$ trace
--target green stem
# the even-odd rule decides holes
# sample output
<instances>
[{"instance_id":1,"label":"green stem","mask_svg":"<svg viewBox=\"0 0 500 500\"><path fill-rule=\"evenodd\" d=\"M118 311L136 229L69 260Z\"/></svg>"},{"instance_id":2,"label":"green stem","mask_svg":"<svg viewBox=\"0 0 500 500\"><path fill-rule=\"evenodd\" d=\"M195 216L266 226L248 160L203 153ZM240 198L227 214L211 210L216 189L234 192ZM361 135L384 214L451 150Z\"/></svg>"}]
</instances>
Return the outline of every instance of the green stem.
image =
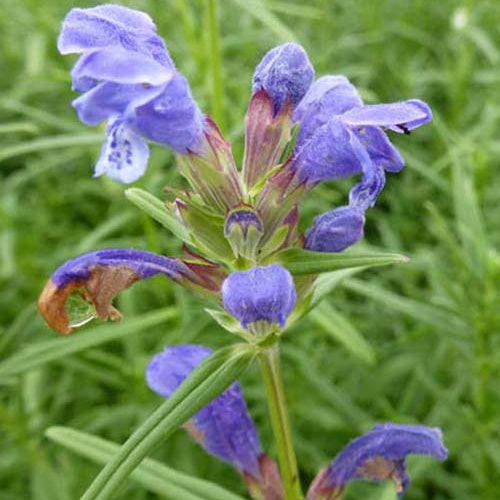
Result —
<instances>
[{"instance_id":1,"label":"green stem","mask_svg":"<svg viewBox=\"0 0 500 500\"><path fill-rule=\"evenodd\" d=\"M217 0L208 0L207 7L207 18L209 30L209 54L211 59L212 87L211 114L213 119L222 131L224 129L223 116L223 91L222 66L218 17Z\"/></svg>"},{"instance_id":2,"label":"green stem","mask_svg":"<svg viewBox=\"0 0 500 500\"><path fill-rule=\"evenodd\" d=\"M281 474L284 485L286 500L301 500L303 496L301 489L296 458L292 440L290 423L286 407L280 364L278 344L260 352L259 357L262 375L265 387L273 431L275 437Z\"/></svg>"}]
</instances>

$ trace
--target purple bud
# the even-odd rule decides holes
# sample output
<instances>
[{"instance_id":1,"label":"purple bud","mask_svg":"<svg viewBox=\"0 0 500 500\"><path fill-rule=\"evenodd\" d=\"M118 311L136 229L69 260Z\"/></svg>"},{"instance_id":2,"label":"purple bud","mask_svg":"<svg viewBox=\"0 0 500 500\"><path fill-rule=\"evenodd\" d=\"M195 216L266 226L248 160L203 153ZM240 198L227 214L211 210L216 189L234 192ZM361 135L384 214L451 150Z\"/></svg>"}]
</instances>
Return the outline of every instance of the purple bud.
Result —
<instances>
[{"instance_id":1,"label":"purple bud","mask_svg":"<svg viewBox=\"0 0 500 500\"><path fill-rule=\"evenodd\" d=\"M307 495L307 500L324 499L332 498L334 493L339 493L349 481L356 479L364 479L370 481L379 481L390 479L394 481L396 485L398 496L402 496L409 484L409 480L405 465L405 457L410 454L421 454L431 456L440 461L447 459L448 452L443 443L440 429L416 425L406 425L388 423L380 425L376 425L372 430L350 442L338 455L332 464L320 472L312 484Z\"/></svg>"},{"instance_id":2,"label":"purple bud","mask_svg":"<svg viewBox=\"0 0 500 500\"><path fill-rule=\"evenodd\" d=\"M227 237L231 232L234 226L236 225L240 227L243 234L246 238L249 228L253 226L258 232L262 232L262 222L256 212L251 208L244 208L238 208L232 211L227 217L225 222L224 233Z\"/></svg>"},{"instance_id":3,"label":"purple bud","mask_svg":"<svg viewBox=\"0 0 500 500\"><path fill-rule=\"evenodd\" d=\"M192 417L185 426L195 440L199 442L207 452L222 460L231 464L242 473L259 479L261 475L259 460L262 454L256 429L247 409L240 385L236 382L224 392ZM196 345L178 345L165 348L163 352L153 357L146 370L147 383L152 390L164 397L170 397L182 382L200 362L211 354L211 349Z\"/></svg>"},{"instance_id":4,"label":"purple bud","mask_svg":"<svg viewBox=\"0 0 500 500\"><path fill-rule=\"evenodd\" d=\"M277 323L283 328L289 315L294 307L296 299L295 287L291 274L283 267L277 264L264 267L255 267L243 272L233 272L224 282L222 288L222 296L225 309L240 321L244 329L250 324L262 321L270 323Z\"/></svg>"},{"instance_id":5,"label":"purple bud","mask_svg":"<svg viewBox=\"0 0 500 500\"><path fill-rule=\"evenodd\" d=\"M361 239L364 234L364 224L365 222L364 211L350 206L342 206L334 209L315 218L312 227L307 231L304 247L309 250L321 252L341 252Z\"/></svg>"},{"instance_id":6,"label":"purple bud","mask_svg":"<svg viewBox=\"0 0 500 500\"><path fill-rule=\"evenodd\" d=\"M298 104L309 88L314 77L314 70L304 49L299 45L295 43L285 43L270 50L263 58L256 68L253 78L253 93L263 89L273 98L275 114L279 111L288 99L293 107Z\"/></svg>"}]
</instances>

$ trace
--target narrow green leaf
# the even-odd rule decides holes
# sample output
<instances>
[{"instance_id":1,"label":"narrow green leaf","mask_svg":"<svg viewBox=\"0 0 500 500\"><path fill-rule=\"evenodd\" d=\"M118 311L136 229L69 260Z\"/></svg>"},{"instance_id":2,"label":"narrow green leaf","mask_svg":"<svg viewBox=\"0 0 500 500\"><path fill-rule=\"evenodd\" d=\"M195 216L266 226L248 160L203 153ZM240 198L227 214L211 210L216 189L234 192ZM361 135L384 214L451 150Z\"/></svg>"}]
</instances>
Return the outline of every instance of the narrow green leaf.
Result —
<instances>
[{"instance_id":1,"label":"narrow green leaf","mask_svg":"<svg viewBox=\"0 0 500 500\"><path fill-rule=\"evenodd\" d=\"M374 364L375 360L375 353L372 347L350 321L328 304L323 302L309 313L309 317L331 337L343 345L347 350L360 359L369 364Z\"/></svg>"},{"instance_id":2,"label":"narrow green leaf","mask_svg":"<svg viewBox=\"0 0 500 500\"><path fill-rule=\"evenodd\" d=\"M157 461L147 458L131 474L131 478L147 489L163 497L173 500L244 500L240 497L211 482L193 477L164 465ZM99 464L106 464L120 449L119 445L96 436L67 427L51 427L44 432L48 438L70 450Z\"/></svg>"},{"instance_id":3,"label":"narrow green leaf","mask_svg":"<svg viewBox=\"0 0 500 500\"><path fill-rule=\"evenodd\" d=\"M363 270L363 268L353 268L349 269L340 270L323 273L317 278L314 284L313 294L309 309L309 310L315 307L329 294L346 278L355 274Z\"/></svg>"},{"instance_id":4,"label":"narrow green leaf","mask_svg":"<svg viewBox=\"0 0 500 500\"><path fill-rule=\"evenodd\" d=\"M114 456L100 472L83 496L81 500L101 500L108 499L154 447L167 437L201 408L210 402L222 392L250 365L256 354L256 347L248 344L239 344L220 349L202 362L183 382L171 397L166 400L128 439Z\"/></svg>"},{"instance_id":5,"label":"narrow green leaf","mask_svg":"<svg viewBox=\"0 0 500 500\"><path fill-rule=\"evenodd\" d=\"M316 252L300 249L290 249L282 252L276 256L279 263L283 264L292 274L299 275L317 274L336 270L363 267L368 267L409 262L409 258L403 255L386 253L361 254L345 253L332 253Z\"/></svg>"},{"instance_id":6,"label":"narrow green leaf","mask_svg":"<svg viewBox=\"0 0 500 500\"><path fill-rule=\"evenodd\" d=\"M132 318L120 324L108 324L92 328L76 333L69 337L64 338L60 337L37 343L27 347L0 363L0 378L16 375L44 364L66 357L79 351L105 343L135 333L150 329L164 322L177 317L179 313L176 308L166 308Z\"/></svg>"},{"instance_id":7,"label":"narrow green leaf","mask_svg":"<svg viewBox=\"0 0 500 500\"><path fill-rule=\"evenodd\" d=\"M191 241L189 232L177 218L168 211L164 203L153 195L139 188L130 188L125 191L125 197L154 219L172 232L176 236L183 241L188 243Z\"/></svg>"}]
</instances>

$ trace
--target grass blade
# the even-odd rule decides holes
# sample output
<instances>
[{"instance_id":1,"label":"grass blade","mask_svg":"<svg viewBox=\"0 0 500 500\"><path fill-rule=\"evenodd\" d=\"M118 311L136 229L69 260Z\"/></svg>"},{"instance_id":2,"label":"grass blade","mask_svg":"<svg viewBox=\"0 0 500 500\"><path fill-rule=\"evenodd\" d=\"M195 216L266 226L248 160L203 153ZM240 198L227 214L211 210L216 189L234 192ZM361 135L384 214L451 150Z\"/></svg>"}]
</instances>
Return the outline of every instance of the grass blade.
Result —
<instances>
[{"instance_id":1,"label":"grass blade","mask_svg":"<svg viewBox=\"0 0 500 500\"><path fill-rule=\"evenodd\" d=\"M131 473L131 478L148 490L171 500L244 500L240 497L211 482L193 477L166 466L157 461L147 458ZM118 451L120 446L112 442L90 434L66 427L50 427L45 433L48 438L70 450L99 464L106 464Z\"/></svg>"},{"instance_id":2,"label":"grass blade","mask_svg":"<svg viewBox=\"0 0 500 500\"><path fill-rule=\"evenodd\" d=\"M176 308L165 308L153 312L141 315L126 321L121 324L108 324L89 329L64 338L58 337L29 346L0 363L0 378L16 375L40 366L49 362L58 360L80 351L121 338L127 335L147 330L178 316L179 312Z\"/></svg>"},{"instance_id":3,"label":"grass blade","mask_svg":"<svg viewBox=\"0 0 500 500\"><path fill-rule=\"evenodd\" d=\"M354 355L368 364L374 364L375 360L375 353L372 347L350 321L328 304L323 302L310 312L310 319L319 326L331 337L341 344Z\"/></svg>"}]
</instances>

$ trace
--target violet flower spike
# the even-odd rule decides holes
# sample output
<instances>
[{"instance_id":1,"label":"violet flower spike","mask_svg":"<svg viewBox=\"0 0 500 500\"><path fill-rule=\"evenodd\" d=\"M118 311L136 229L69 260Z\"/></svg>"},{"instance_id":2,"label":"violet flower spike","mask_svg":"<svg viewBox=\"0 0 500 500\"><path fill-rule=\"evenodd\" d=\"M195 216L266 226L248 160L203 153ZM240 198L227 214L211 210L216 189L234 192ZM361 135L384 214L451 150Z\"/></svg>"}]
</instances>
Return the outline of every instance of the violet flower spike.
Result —
<instances>
[{"instance_id":1,"label":"violet flower spike","mask_svg":"<svg viewBox=\"0 0 500 500\"><path fill-rule=\"evenodd\" d=\"M204 135L204 118L192 97L186 80L177 72L163 41L156 33L156 26L147 14L117 5L102 5L87 9L73 8L65 18L58 41L58 49L62 54L75 53L81 54L71 73L74 90L83 93L73 103L81 122L92 126L108 119L107 136L94 172L96 176L104 174L123 183L132 183L144 174L149 156L149 150L145 140L150 140L169 147L182 154L203 149Z\"/></svg>"},{"instance_id":2,"label":"violet flower spike","mask_svg":"<svg viewBox=\"0 0 500 500\"><path fill-rule=\"evenodd\" d=\"M257 66L254 73L253 80L252 93L254 94L261 89L264 89L271 97L273 101L276 115L288 100L293 108L297 105L306 93L312 82L314 77L314 70L304 49L299 45L295 43L285 43L269 50Z\"/></svg>"},{"instance_id":3,"label":"violet flower spike","mask_svg":"<svg viewBox=\"0 0 500 500\"><path fill-rule=\"evenodd\" d=\"M230 464L243 474L247 474L258 480L261 476L260 466L259 462L262 452L255 425L249 414L239 383L235 382L225 391L191 418L185 425L193 438L210 454ZM167 347L163 351L152 358L146 370L147 383L152 390L164 397L170 397L181 383L201 361L211 354L211 349L202 346L185 344Z\"/></svg>"},{"instance_id":4,"label":"violet flower spike","mask_svg":"<svg viewBox=\"0 0 500 500\"><path fill-rule=\"evenodd\" d=\"M381 481L389 479L395 481L398 498L403 495L409 484L409 478L406 470L405 461L406 456L410 454L417 454L428 455L440 461L444 460L448 457L448 452L443 443L440 429L425 426L384 423L376 426L368 432L350 442L338 455L332 463L321 471L311 485L306 500L328 500L337 498L349 481L359 479L371 481Z\"/></svg>"},{"instance_id":5,"label":"violet flower spike","mask_svg":"<svg viewBox=\"0 0 500 500\"><path fill-rule=\"evenodd\" d=\"M293 279L290 273L280 265L275 264L265 267L254 267L246 271L231 273L222 284L222 298L225 309L240 321L243 328L262 322L266 323L270 326L277 323L282 329L296 302L296 294Z\"/></svg>"}]
</instances>

